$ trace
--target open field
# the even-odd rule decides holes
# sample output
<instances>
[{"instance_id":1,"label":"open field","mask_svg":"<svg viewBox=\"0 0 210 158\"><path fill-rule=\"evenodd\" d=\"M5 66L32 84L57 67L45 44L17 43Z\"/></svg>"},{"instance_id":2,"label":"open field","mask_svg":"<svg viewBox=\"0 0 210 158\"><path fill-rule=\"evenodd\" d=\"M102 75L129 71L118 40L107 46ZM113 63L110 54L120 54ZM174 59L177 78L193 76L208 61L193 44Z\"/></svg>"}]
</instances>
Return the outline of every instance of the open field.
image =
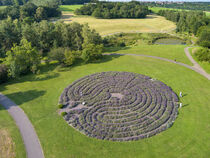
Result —
<instances>
[{"instance_id":1,"label":"open field","mask_svg":"<svg viewBox=\"0 0 210 158\"><path fill-rule=\"evenodd\" d=\"M26 157L25 148L24 144L23 144L21 136L18 129L15 124L13 120L9 115L7 111L0 105L0 158L24 158Z\"/></svg>"},{"instance_id":2,"label":"open field","mask_svg":"<svg viewBox=\"0 0 210 158\"><path fill-rule=\"evenodd\" d=\"M179 62L185 63L186 64L191 65L193 64L189 61L184 52L184 48L187 46L181 45L137 45L139 46L129 47L128 47L124 49L120 50L120 47L118 51L117 48L109 48L107 49L107 53L124 53L137 54L141 54L148 55L157 56L173 60L175 59Z\"/></svg>"},{"instance_id":3,"label":"open field","mask_svg":"<svg viewBox=\"0 0 210 158\"><path fill-rule=\"evenodd\" d=\"M210 83L207 79L193 71L181 66L163 61L144 57L128 56L105 56L102 62L86 64L78 64L77 66L69 68L56 68L54 65L43 67L40 75L28 75L17 80L1 85L0 91L16 102L25 111L35 128L40 139L46 158L67 158L71 157L78 158L114 158L118 157L123 158L138 158L142 157L153 158L157 157L168 158L187 157L198 158L204 158L210 156L209 145L210 134L210 130L208 125L210 120L209 113L210 109L210 105L208 96L210 92ZM63 89L76 80L87 75L104 71L122 71L133 72L146 75L157 79L165 83L173 89L177 94L182 90L184 97L180 99L183 104L183 108L179 110L179 114L172 127L157 135L149 138L131 142L115 142L98 140L93 138L89 138L70 127L57 112L57 104ZM144 50L138 49L138 53L144 54ZM183 52L179 52L180 60ZM127 53L130 53L128 48Z\"/></svg>"},{"instance_id":4,"label":"open field","mask_svg":"<svg viewBox=\"0 0 210 158\"><path fill-rule=\"evenodd\" d=\"M197 59L193 53L196 48L190 48L189 50L191 54L194 59L206 72L210 74L210 63L206 62L202 62L198 60Z\"/></svg>"},{"instance_id":5,"label":"open field","mask_svg":"<svg viewBox=\"0 0 210 158\"><path fill-rule=\"evenodd\" d=\"M62 12L64 12L73 13L74 11L84 5L60 5L59 7Z\"/></svg>"},{"instance_id":6,"label":"open field","mask_svg":"<svg viewBox=\"0 0 210 158\"><path fill-rule=\"evenodd\" d=\"M88 23L91 28L94 29L102 35L109 35L115 33L123 32L127 33L132 32L144 32L142 33L148 32L152 33L169 32L175 29L176 27L174 23L165 19L165 18L160 16L154 15L150 15L145 19L97 19L93 17L89 16L73 16L72 18L72 14L63 14L63 16L61 20L67 23L73 22L77 22L82 24L87 23Z\"/></svg>"}]
</instances>

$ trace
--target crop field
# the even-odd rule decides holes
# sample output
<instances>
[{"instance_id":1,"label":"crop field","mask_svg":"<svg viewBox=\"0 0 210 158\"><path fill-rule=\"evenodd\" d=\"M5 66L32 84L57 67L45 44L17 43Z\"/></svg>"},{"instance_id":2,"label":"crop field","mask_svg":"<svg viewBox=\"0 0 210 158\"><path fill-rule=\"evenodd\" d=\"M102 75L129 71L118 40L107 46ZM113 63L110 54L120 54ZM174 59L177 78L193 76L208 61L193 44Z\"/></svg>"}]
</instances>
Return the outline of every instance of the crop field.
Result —
<instances>
[{"instance_id":1,"label":"crop field","mask_svg":"<svg viewBox=\"0 0 210 158\"><path fill-rule=\"evenodd\" d=\"M97 63L79 64L74 67L68 68L61 68L54 65L43 66L39 75L28 75L14 81L1 85L0 91L16 102L26 113L34 126L41 142L46 158L67 158L71 157L80 158L90 158L94 157L107 158L113 158L117 157L124 158L136 158L141 157L154 158L158 157L167 158L187 157L198 158L196 157L204 158L210 155L208 139L210 139L208 125L210 121L209 114L210 106L208 96L210 92L210 83L207 79L193 71L179 65L160 60L136 56L105 56L103 60ZM109 141L92 138L82 134L73 128L59 115L57 106L60 96L66 87L82 77L96 73L109 71L126 72L130 72L144 75L160 81L164 83L171 88L177 94L182 91L184 97L179 100L183 103L183 107L179 109L179 113L172 127L154 136L136 141L122 142ZM144 50L139 49L138 52L143 54ZM180 56L184 52L179 52ZM168 53L168 58L171 58Z\"/></svg>"},{"instance_id":2,"label":"crop field","mask_svg":"<svg viewBox=\"0 0 210 158\"><path fill-rule=\"evenodd\" d=\"M26 156L25 147L22 141L22 139L18 129L12 119L9 115L7 111L0 105L0 158L25 158Z\"/></svg>"},{"instance_id":3,"label":"crop field","mask_svg":"<svg viewBox=\"0 0 210 158\"><path fill-rule=\"evenodd\" d=\"M84 5L60 5L59 7L62 12L65 12L72 13L77 9L83 6Z\"/></svg>"},{"instance_id":4,"label":"crop field","mask_svg":"<svg viewBox=\"0 0 210 158\"><path fill-rule=\"evenodd\" d=\"M116 33L123 32L127 33L134 32L140 32L147 33L145 32L156 33L160 33L169 32L173 30L175 30L176 26L173 22L167 20L163 17L155 15L150 15L145 19L97 19L93 17L89 16L73 16L72 18L72 14L63 14L63 18L61 20L67 23L73 22L77 22L83 24L88 23L91 28L94 29L102 35L110 35Z\"/></svg>"}]
</instances>

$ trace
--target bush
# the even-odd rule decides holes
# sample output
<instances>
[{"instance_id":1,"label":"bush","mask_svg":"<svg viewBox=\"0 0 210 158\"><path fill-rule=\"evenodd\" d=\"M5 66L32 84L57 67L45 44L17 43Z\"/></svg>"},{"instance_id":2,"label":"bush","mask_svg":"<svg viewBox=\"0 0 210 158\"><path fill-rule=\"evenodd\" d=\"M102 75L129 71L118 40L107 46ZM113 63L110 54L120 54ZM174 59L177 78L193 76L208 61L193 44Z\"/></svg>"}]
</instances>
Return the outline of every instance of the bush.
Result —
<instances>
[{"instance_id":1,"label":"bush","mask_svg":"<svg viewBox=\"0 0 210 158\"><path fill-rule=\"evenodd\" d=\"M197 50L195 54L195 55L199 61L205 61L210 63L210 49L206 48L202 48L198 50Z\"/></svg>"},{"instance_id":2,"label":"bush","mask_svg":"<svg viewBox=\"0 0 210 158\"><path fill-rule=\"evenodd\" d=\"M0 67L0 83L6 82L8 79L8 67L7 69L6 65L1 64Z\"/></svg>"},{"instance_id":3,"label":"bush","mask_svg":"<svg viewBox=\"0 0 210 158\"><path fill-rule=\"evenodd\" d=\"M58 106L61 110L64 106L63 104L59 104Z\"/></svg>"},{"instance_id":4,"label":"bush","mask_svg":"<svg viewBox=\"0 0 210 158\"><path fill-rule=\"evenodd\" d=\"M63 116L67 115L67 112L63 112L62 111L61 116Z\"/></svg>"},{"instance_id":5,"label":"bush","mask_svg":"<svg viewBox=\"0 0 210 158\"><path fill-rule=\"evenodd\" d=\"M60 48L62 47L58 48L55 48L50 51L48 55L50 56L48 57L52 60L57 60L60 64L63 63L64 63L65 57L64 52L65 54L65 48Z\"/></svg>"},{"instance_id":6,"label":"bush","mask_svg":"<svg viewBox=\"0 0 210 158\"><path fill-rule=\"evenodd\" d=\"M76 59L75 55L76 57L76 51L74 51L66 50L65 53L65 61L64 62L66 66L70 66L73 65Z\"/></svg>"}]
</instances>

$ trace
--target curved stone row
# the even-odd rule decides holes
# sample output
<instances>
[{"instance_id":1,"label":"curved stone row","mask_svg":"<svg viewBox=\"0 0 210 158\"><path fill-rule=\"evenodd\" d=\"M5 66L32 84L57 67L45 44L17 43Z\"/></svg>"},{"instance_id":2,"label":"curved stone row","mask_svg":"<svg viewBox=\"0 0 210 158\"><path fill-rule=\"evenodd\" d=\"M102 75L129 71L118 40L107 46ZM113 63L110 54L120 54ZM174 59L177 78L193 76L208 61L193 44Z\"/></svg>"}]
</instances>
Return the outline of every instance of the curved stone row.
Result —
<instances>
[{"instance_id":1,"label":"curved stone row","mask_svg":"<svg viewBox=\"0 0 210 158\"><path fill-rule=\"evenodd\" d=\"M82 78L76 81L66 88L60 97L60 104L66 105L63 110L68 113L63 117L68 123L70 125L86 135L94 138L118 141L130 141L152 136L170 127L176 118L177 117L178 107L177 103L178 99L177 95L166 85L160 81L154 80L149 77L143 75L127 72L103 72L90 75Z\"/></svg>"}]
</instances>

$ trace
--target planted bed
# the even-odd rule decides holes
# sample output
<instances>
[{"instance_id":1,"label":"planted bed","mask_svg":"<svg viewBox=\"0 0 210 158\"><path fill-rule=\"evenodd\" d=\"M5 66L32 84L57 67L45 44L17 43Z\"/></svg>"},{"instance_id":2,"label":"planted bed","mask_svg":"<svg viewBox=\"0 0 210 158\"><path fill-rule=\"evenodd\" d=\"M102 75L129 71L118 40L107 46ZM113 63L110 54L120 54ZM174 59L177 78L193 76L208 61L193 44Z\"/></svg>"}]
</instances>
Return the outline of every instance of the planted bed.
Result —
<instances>
[{"instance_id":1,"label":"planted bed","mask_svg":"<svg viewBox=\"0 0 210 158\"><path fill-rule=\"evenodd\" d=\"M60 111L67 113L64 117L67 123L84 134L91 137L115 141L128 141L137 140L152 136L170 127L176 119L178 110L178 104L177 106L178 99L177 95L173 92L171 88L159 81L143 75L127 72L103 72L90 75L77 80L65 89L60 97L60 104L64 104L64 108Z\"/></svg>"}]
</instances>

